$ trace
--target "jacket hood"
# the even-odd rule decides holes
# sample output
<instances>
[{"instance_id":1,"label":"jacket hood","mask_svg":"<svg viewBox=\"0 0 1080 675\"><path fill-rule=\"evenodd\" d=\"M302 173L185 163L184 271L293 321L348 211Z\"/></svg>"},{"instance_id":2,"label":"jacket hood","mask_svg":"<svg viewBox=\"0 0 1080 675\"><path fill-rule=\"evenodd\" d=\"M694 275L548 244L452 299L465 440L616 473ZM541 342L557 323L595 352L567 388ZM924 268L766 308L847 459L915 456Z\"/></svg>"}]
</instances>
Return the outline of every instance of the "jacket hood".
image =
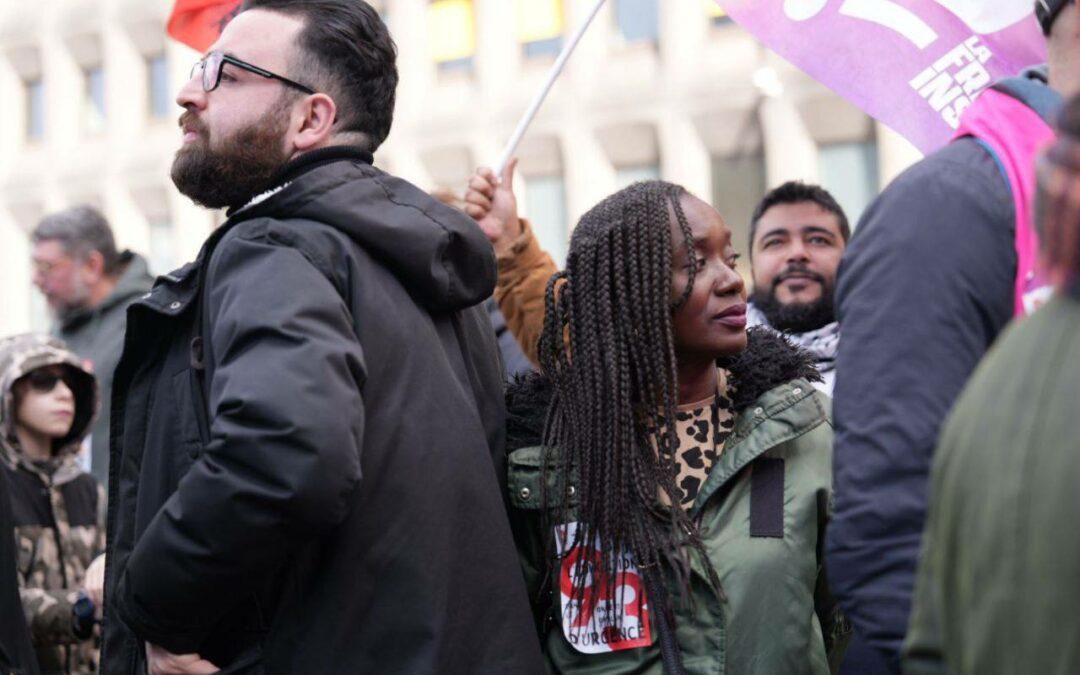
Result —
<instances>
[{"instance_id":1,"label":"jacket hood","mask_svg":"<svg viewBox=\"0 0 1080 675\"><path fill-rule=\"evenodd\" d=\"M493 293L497 273L493 248L475 221L463 213L441 203L416 187L371 166L371 154L355 148L335 147L306 153L287 165L276 183L278 187L257 197L233 214L233 220L243 220L264 216L278 220L307 219L327 224L343 232L394 273L421 304L431 311L454 311L480 303Z\"/></svg>"},{"instance_id":2,"label":"jacket hood","mask_svg":"<svg viewBox=\"0 0 1080 675\"><path fill-rule=\"evenodd\" d=\"M75 309L65 313L60 318L60 323L65 331L88 319L96 313L106 311L119 304L125 304L149 291L153 285L154 277L150 274L147 262L143 257L126 249L120 255L119 265L123 270L114 288L101 305L92 308L88 307Z\"/></svg>"},{"instance_id":3,"label":"jacket hood","mask_svg":"<svg viewBox=\"0 0 1080 675\"><path fill-rule=\"evenodd\" d=\"M71 430L66 436L55 443L56 457L61 458L73 455L97 415L99 398L96 378L84 368L78 357L68 349L64 341L42 334L22 334L0 340L0 390L3 396L0 412L0 446L6 461L14 464L18 445L15 434L14 383L32 371L42 367L59 364L68 367L74 375L75 415Z\"/></svg>"},{"instance_id":4,"label":"jacket hood","mask_svg":"<svg viewBox=\"0 0 1080 675\"><path fill-rule=\"evenodd\" d=\"M1049 87L1047 66L1041 65L1029 68L1016 77L1004 79L994 84L993 88L1009 95L1019 100L1036 112L1049 126L1055 126L1057 116L1065 101L1060 93Z\"/></svg>"},{"instance_id":5,"label":"jacket hood","mask_svg":"<svg viewBox=\"0 0 1080 675\"><path fill-rule=\"evenodd\" d=\"M736 413L751 407L757 399L773 388L799 378L814 382L822 381L814 365L812 356L775 331L765 327L749 328L747 349L736 356L721 360L719 365L729 371L731 388L729 392ZM528 373L513 380L507 390L507 450L541 444L547 409L554 391L549 379L538 373Z\"/></svg>"}]
</instances>

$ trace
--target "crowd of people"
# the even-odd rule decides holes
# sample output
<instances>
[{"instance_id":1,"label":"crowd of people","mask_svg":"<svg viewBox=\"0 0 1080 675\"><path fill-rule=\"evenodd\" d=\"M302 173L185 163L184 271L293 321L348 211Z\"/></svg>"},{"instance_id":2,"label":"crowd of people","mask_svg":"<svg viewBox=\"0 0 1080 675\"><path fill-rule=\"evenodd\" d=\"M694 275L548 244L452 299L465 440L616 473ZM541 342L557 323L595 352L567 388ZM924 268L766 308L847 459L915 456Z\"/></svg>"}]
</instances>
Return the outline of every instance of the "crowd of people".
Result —
<instances>
[{"instance_id":1,"label":"crowd of people","mask_svg":"<svg viewBox=\"0 0 1080 675\"><path fill-rule=\"evenodd\" d=\"M375 9L354 0L247 0L180 90L182 143L172 167L172 182L194 203L228 212L193 262L153 280L142 257L119 249L102 214L82 205L45 217L32 232L34 280L56 317L52 335L25 334L0 340L0 570L0 671L18 673L306 673L875 675L1072 673L1080 667L1080 612L1074 603L1080 545L1066 533L1076 515L1077 435L1071 424L1080 393L1080 7L1061 1L1040 12L1050 63L994 85L966 111L955 141L902 174L873 202L856 229L825 188L791 180L762 195L750 223L737 223L679 185L652 179L618 190L587 211L574 228L562 270L518 213L511 162L501 176L479 167L462 194L429 194L373 166L373 153L391 130L397 78L395 46ZM746 264L732 246L733 230L750 235Z\"/></svg>"}]
</instances>

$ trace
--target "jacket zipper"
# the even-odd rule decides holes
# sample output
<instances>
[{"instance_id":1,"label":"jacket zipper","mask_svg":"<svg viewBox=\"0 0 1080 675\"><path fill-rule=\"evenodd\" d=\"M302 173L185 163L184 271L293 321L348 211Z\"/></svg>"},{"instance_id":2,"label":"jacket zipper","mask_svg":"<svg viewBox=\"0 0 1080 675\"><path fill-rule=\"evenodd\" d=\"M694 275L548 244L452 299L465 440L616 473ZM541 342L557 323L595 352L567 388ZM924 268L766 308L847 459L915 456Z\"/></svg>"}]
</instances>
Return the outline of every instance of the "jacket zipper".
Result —
<instances>
[{"instance_id":1,"label":"jacket zipper","mask_svg":"<svg viewBox=\"0 0 1080 675\"><path fill-rule=\"evenodd\" d=\"M667 605L666 590L662 585L662 581L657 582L655 569L650 573L645 573L646 592L653 598L655 605L654 616L659 638L662 662L665 675L684 675L684 669L681 660L681 653L674 636L672 627L664 610Z\"/></svg>"}]
</instances>

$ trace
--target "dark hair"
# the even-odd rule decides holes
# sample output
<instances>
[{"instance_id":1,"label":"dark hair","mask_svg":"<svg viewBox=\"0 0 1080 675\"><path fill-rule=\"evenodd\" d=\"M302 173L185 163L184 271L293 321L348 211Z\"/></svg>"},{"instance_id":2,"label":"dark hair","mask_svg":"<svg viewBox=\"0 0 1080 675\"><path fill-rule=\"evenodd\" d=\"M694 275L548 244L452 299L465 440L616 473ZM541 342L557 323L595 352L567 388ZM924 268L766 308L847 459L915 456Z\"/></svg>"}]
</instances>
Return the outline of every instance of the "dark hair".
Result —
<instances>
[{"instance_id":1,"label":"dark hair","mask_svg":"<svg viewBox=\"0 0 1080 675\"><path fill-rule=\"evenodd\" d=\"M1053 277L1061 274L1065 292L1080 300L1080 237L1076 234L1080 226L1080 172L1080 95L1069 100L1059 113L1056 126L1058 133L1057 138L1037 164L1037 191L1035 201L1035 223L1045 270Z\"/></svg>"},{"instance_id":2,"label":"dark hair","mask_svg":"<svg viewBox=\"0 0 1080 675\"><path fill-rule=\"evenodd\" d=\"M550 488L547 476L542 481L542 503L561 519L568 518L572 496L579 523L573 545L599 545L599 564L614 591L621 552L628 550L644 574L651 574L660 562L667 563L684 594L689 596L689 546L708 560L696 526L681 505L675 478L677 379L672 314L688 298L694 282L692 275L681 297L672 303L672 243L670 224L673 213L693 257L693 238L679 199L686 193L680 186L660 181L637 182L603 200L584 215L572 234L566 270L552 277L546 289L544 324L539 344L540 366L555 388L544 429L545 473L558 468L558 475L570 478ZM583 598L586 583L582 573L573 580L574 594ZM665 598L650 598L666 616L671 614ZM659 506L657 499L661 491L668 496L668 506ZM717 590L720 582L707 564Z\"/></svg>"},{"instance_id":3,"label":"dark hair","mask_svg":"<svg viewBox=\"0 0 1080 675\"><path fill-rule=\"evenodd\" d=\"M303 18L304 26L297 38L298 56L290 77L330 95L338 105L336 125L340 131L365 134L369 150L374 151L388 136L392 124L398 75L396 64L396 47L387 28L376 10L361 0L245 0L241 11L260 9Z\"/></svg>"},{"instance_id":4,"label":"dark hair","mask_svg":"<svg viewBox=\"0 0 1080 675\"><path fill-rule=\"evenodd\" d=\"M789 181L768 192L756 206L752 216L749 235L749 245L752 252L758 222L767 211L774 206L781 204L794 204L806 202L813 202L826 211L836 216L843 241L847 242L850 237L850 228L848 220L843 210L835 199L829 192L819 185L808 184L800 181Z\"/></svg>"},{"instance_id":5,"label":"dark hair","mask_svg":"<svg viewBox=\"0 0 1080 675\"><path fill-rule=\"evenodd\" d=\"M32 242L37 243L42 241L53 240L60 242L67 254L74 257L83 258L92 251L96 251L103 255L105 274L114 274L121 260L110 225L103 215L96 209L87 205L80 205L45 216L30 234Z\"/></svg>"}]
</instances>

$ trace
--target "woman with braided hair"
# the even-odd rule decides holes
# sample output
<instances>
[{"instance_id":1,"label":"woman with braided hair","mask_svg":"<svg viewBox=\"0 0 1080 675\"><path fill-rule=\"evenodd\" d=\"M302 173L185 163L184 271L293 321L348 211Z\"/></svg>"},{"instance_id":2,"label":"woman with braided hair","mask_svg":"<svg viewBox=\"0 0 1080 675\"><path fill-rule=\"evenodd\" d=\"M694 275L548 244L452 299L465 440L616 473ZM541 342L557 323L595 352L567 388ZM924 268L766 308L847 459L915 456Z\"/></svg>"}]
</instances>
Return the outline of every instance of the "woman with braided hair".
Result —
<instances>
[{"instance_id":1,"label":"woman with braided hair","mask_svg":"<svg viewBox=\"0 0 1080 675\"><path fill-rule=\"evenodd\" d=\"M553 276L546 287L544 325L538 348L542 373L516 381L508 392L509 485L512 521L549 670L562 673L736 673L740 675L825 674L836 661L843 626L825 592L820 553L831 490L831 428L827 400L810 385L817 376L808 357L771 332L746 331L744 286L725 222L712 207L673 184L648 180L608 196L582 217L572 236L566 270ZM508 180L488 191L476 191L476 176L466 201L483 226L516 218Z\"/></svg>"}]
</instances>

